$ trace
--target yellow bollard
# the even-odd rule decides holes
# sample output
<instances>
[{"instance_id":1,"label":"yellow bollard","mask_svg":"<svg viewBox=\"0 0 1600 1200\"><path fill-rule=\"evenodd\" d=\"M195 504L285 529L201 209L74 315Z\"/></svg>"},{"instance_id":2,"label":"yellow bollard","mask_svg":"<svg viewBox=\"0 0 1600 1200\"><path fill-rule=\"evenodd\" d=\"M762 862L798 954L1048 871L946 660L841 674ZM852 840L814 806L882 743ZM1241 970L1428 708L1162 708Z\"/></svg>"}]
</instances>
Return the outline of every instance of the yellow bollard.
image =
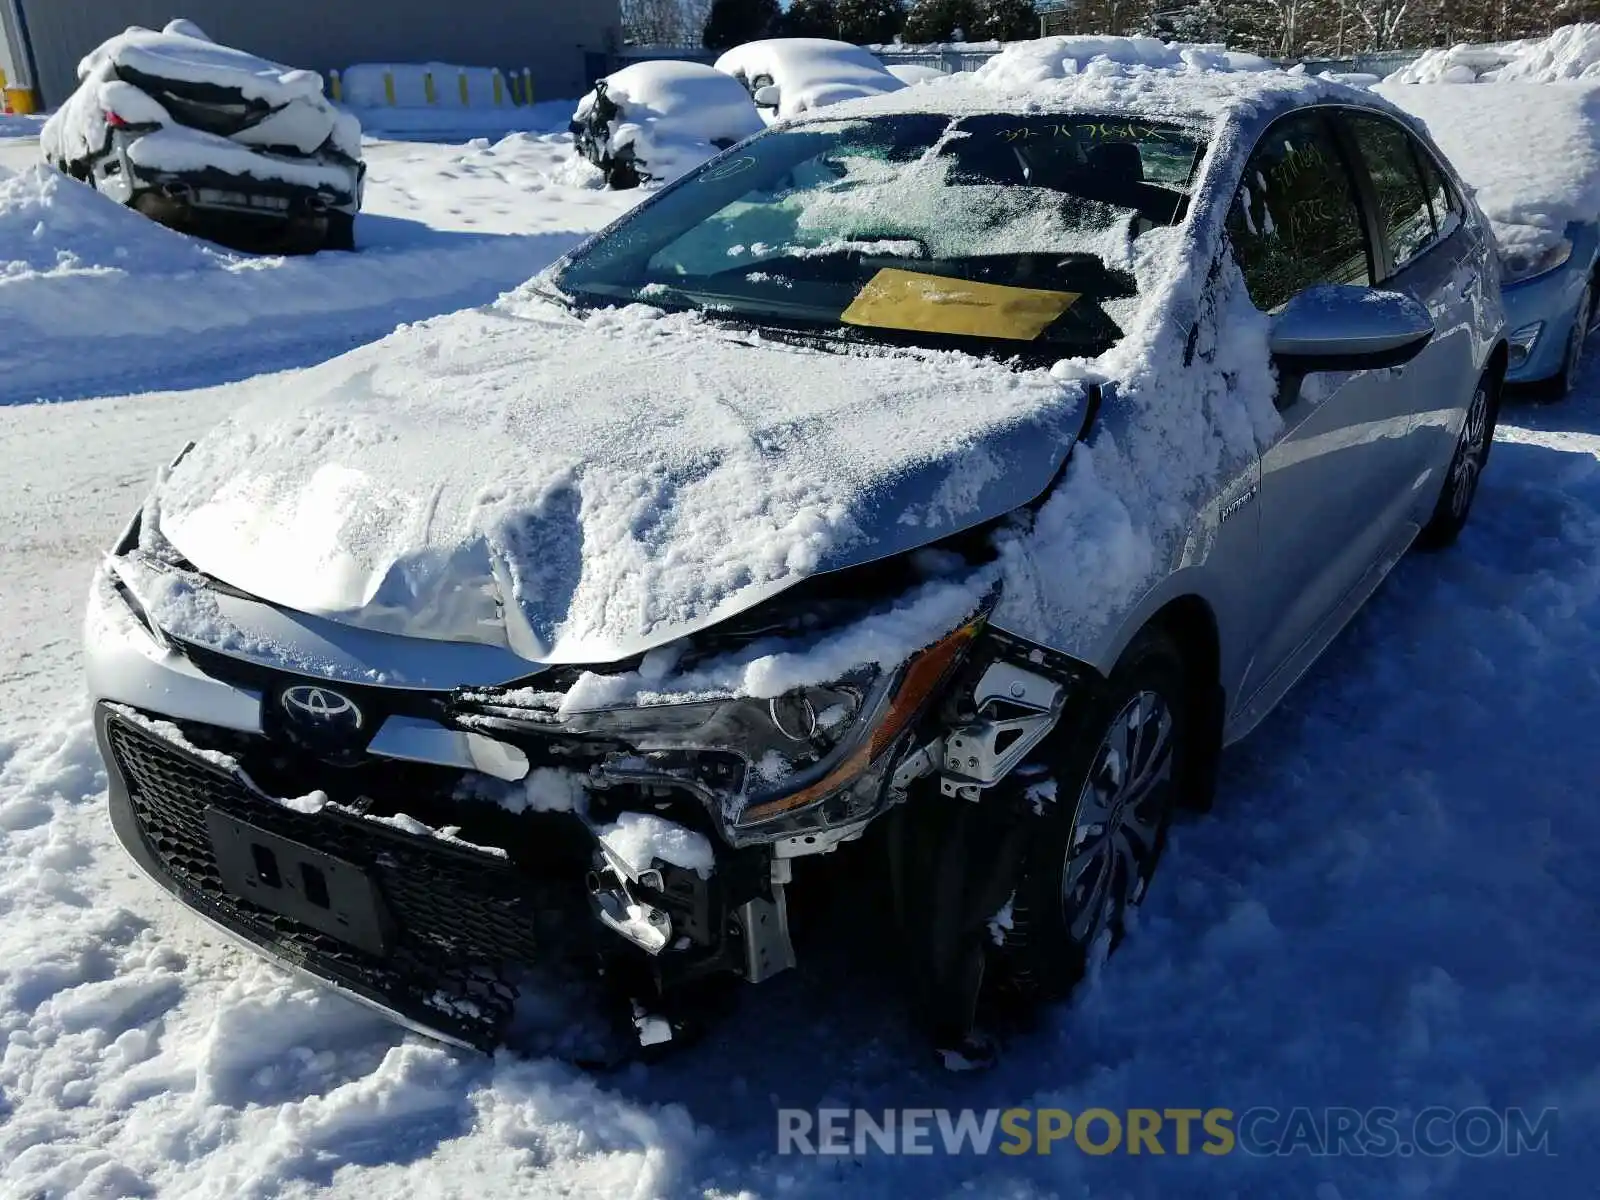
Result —
<instances>
[{"instance_id":1,"label":"yellow bollard","mask_svg":"<svg viewBox=\"0 0 1600 1200\"><path fill-rule=\"evenodd\" d=\"M504 99L504 91L503 78L499 70L495 69L492 73L492 83L493 103L496 108L503 107Z\"/></svg>"},{"instance_id":2,"label":"yellow bollard","mask_svg":"<svg viewBox=\"0 0 1600 1200\"><path fill-rule=\"evenodd\" d=\"M387 105L392 107L396 105L395 82L391 71L385 70L383 75L385 98Z\"/></svg>"},{"instance_id":3,"label":"yellow bollard","mask_svg":"<svg viewBox=\"0 0 1600 1200\"><path fill-rule=\"evenodd\" d=\"M468 74L463 69L459 74L459 90L461 103L463 107L470 107Z\"/></svg>"},{"instance_id":4,"label":"yellow bollard","mask_svg":"<svg viewBox=\"0 0 1600 1200\"><path fill-rule=\"evenodd\" d=\"M425 98L428 105L435 105L437 100L433 73L429 71L424 73L423 77Z\"/></svg>"},{"instance_id":5,"label":"yellow bollard","mask_svg":"<svg viewBox=\"0 0 1600 1200\"><path fill-rule=\"evenodd\" d=\"M330 96L336 103L342 101L342 79L339 71L335 69L329 71L329 86Z\"/></svg>"},{"instance_id":6,"label":"yellow bollard","mask_svg":"<svg viewBox=\"0 0 1600 1200\"><path fill-rule=\"evenodd\" d=\"M530 105L533 103L533 84L531 70L525 67L522 72L524 87L525 102Z\"/></svg>"}]
</instances>

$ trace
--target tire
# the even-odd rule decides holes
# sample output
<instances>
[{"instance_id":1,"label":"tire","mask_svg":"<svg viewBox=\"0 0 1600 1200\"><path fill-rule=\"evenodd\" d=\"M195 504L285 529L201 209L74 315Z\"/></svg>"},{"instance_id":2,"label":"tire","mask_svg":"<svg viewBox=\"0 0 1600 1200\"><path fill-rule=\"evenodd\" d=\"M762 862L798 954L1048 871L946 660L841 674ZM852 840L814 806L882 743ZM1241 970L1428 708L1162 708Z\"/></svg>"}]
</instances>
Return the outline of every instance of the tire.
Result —
<instances>
[{"instance_id":1,"label":"tire","mask_svg":"<svg viewBox=\"0 0 1600 1200\"><path fill-rule=\"evenodd\" d=\"M1581 296L1563 354L1561 370L1549 379L1529 387L1533 398L1546 403L1564 400L1571 394L1575 386L1588 333L1593 320L1594 293L1592 283L1586 286Z\"/></svg>"},{"instance_id":2,"label":"tire","mask_svg":"<svg viewBox=\"0 0 1600 1200\"><path fill-rule=\"evenodd\" d=\"M1491 450L1498 415L1500 385L1491 375L1484 375L1477 384L1432 516L1417 538L1417 548L1430 551L1444 549L1454 544L1469 518L1480 480Z\"/></svg>"},{"instance_id":3,"label":"tire","mask_svg":"<svg viewBox=\"0 0 1600 1200\"><path fill-rule=\"evenodd\" d=\"M352 252L356 249L355 238L355 214L335 211L328 213L326 220L326 229L322 242L322 249L331 251Z\"/></svg>"},{"instance_id":4,"label":"tire","mask_svg":"<svg viewBox=\"0 0 1600 1200\"><path fill-rule=\"evenodd\" d=\"M618 158L610 159L603 167L607 187L613 190L627 190L636 188L642 183L636 164L632 158Z\"/></svg>"},{"instance_id":5,"label":"tire","mask_svg":"<svg viewBox=\"0 0 1600 1200\"><path fill-rule=\"evenodd\" d=\"M1197 729L1183 657L1165 630L1147 629L1135 639L1061 746L1053 771L1054 797L1047 788L1031 788L1033 823L1012 904L1011 927L991 955L1000 988L1026 1003L1063 996L1086 974L1097 941L1108 936L1113 951L1124 936L1126 910L1142 902L1165 845L1168 827L1189 769ZM1131 776L1117 764L1131 759L1137 765Z\"/></svg>"}]
</instances>

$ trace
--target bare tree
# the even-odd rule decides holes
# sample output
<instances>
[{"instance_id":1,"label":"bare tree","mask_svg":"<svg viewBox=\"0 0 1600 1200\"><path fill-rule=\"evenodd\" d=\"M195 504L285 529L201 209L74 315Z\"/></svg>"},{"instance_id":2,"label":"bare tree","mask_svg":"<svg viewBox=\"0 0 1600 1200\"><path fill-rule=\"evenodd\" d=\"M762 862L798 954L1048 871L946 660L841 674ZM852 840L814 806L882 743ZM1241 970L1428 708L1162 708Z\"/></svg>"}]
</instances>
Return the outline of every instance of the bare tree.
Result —
<instances>
[{"instance_id":1,"label":"bare tree","mask_svg":"<svg viewBox=\"0 0 1600 1200\"><path fill-rule=\"evenodd\" d=\"M629 44L671 47L698 46L712 0L622 0L622 22L625 42Z\"/></svg>"},{"instance_id":2,"label":"bare tree","mask_svg":"<svg viewBox=\"0 0 1600 1200\"><path fill-rule=\"evenodd\" d=\"M1409 0L1354 0L1353 11L1366 35L1366 50L1379 51L1393 49L1400 45L1399 34L1406 16Z\"/></svg>"}]
</instances>

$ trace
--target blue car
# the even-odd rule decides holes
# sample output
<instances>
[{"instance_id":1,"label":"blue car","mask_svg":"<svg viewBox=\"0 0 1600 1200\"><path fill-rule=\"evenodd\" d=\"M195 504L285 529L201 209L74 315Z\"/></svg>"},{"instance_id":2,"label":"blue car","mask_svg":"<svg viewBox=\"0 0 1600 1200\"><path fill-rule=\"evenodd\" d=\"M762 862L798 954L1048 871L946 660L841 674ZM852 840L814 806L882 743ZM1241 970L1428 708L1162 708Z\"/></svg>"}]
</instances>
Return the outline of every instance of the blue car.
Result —
<instances>
[{"instance_id":1,"label":"blue car","mask_svg":"<svg viewBox=\"0 0 1600 1200\"><path fill-rule=\"evenodd\" d=\"M1507 255L1502 261L1502 296L1508 324L1509 358L1508 383L1525 386L1554 400L1564 397L1573 386L1588 330L1594 319L1597 273L1600 269L1600 220L1569 222L1563 240L1541 255Z\"/></svg>"}]
</instances>

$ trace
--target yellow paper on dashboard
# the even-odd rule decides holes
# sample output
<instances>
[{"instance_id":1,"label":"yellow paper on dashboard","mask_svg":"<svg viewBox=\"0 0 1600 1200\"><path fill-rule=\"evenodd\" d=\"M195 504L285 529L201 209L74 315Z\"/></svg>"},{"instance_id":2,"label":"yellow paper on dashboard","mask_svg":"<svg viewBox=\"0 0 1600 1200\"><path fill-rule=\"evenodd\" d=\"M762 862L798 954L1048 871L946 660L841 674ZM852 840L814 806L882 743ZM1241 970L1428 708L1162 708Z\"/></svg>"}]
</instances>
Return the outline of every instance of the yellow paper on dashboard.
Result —
<instances>
[{"instance_id":1,"label":"yellow paper on dashboard","mask_svg":"<svg viewBox=\"0 0 1600 1200\"><path fill-rule=\"evenodd\" d=\"M983 283L884 267L867 282L841 316L842 322L856 326L1032 341L1074 304L1081 294Z\"/></svg>"}]
</instances>

